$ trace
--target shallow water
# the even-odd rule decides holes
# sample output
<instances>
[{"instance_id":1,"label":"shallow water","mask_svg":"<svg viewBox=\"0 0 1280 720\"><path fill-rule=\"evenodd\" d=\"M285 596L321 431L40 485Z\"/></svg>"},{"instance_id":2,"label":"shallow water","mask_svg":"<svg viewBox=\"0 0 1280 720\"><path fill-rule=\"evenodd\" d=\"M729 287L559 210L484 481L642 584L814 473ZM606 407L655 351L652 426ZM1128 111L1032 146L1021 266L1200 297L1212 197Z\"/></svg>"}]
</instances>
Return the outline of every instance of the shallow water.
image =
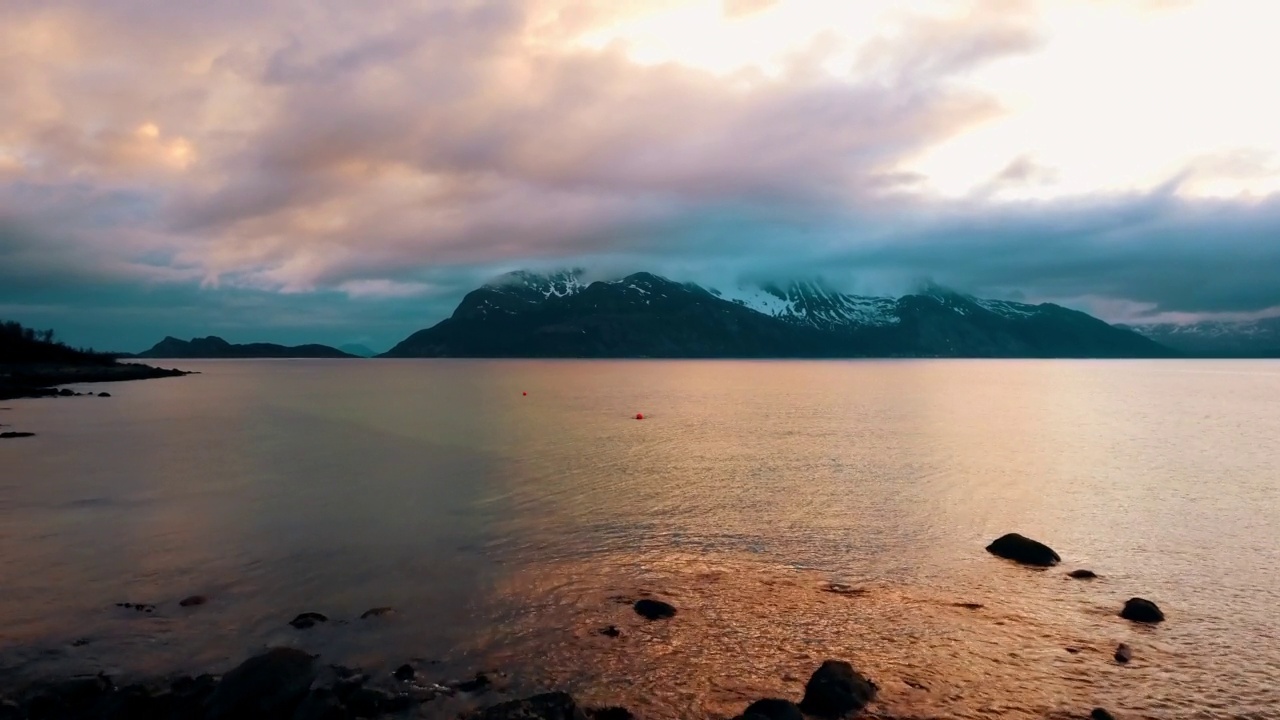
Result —
<instances>
[{"instance_id":1,"label":"shallow water","mask_svg":"<svg viewBox=\"0 0 1280 720\"><path fill-rule=\"evenodd\" d=\"M903 717L1067 717L1101 704L1128 718L1280 718L1280 396L1280 363L1187 361L617 362L374 361L182 361L203 375L104 386L114 397L9 401L0 422L38 437L0 442L0 677L103 669L128 675L223 669L266 644L295 644L341 662L388 670L411 658L444 680L492 667L508 674L501 690L476 701L562 686L593 702L629 705L645 718L729 717L764 694L798 698L809 674L824 657L848 658L883 688L876 711ZM1048 542L1064 556L1063 567L1041 572L1004 563L982 551L991 537L1016 530ZM1170 619L1154 629L1121 621L1115 613L1134 594L1157 600ZM623 602L648 592L681 608L670 622L645 623ZM303 632L285 624L302 611L321 611L335 621ZM1136 659L1126 667L1110 660L1117 642L1133 645ZM177 600L195 592L211 597L202 608L178 608ZM157 603L150 615L113 607L123 601ZM391 617L360 621L364 609L390 605ZM1076 566L1102 574L1095 582L1066 579ZM447 718L457 708L428 705L423 713ZM624 631L616 640L595 632L610 623ZM832 581L860 592L828 593Z\"/></svg>"}]
</instances>

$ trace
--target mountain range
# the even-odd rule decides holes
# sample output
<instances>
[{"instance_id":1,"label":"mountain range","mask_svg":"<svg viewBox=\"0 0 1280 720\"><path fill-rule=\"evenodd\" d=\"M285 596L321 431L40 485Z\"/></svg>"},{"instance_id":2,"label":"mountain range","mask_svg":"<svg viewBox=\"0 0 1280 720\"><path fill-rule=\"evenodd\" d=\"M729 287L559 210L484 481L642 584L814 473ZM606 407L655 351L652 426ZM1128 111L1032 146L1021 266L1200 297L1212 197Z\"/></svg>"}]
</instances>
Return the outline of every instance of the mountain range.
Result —
<instances>
[{"instance_id":1,"label":"mountain range","mask_svg":"<svg viewBox=\"0 0 1280 720\"><path fill-rule=\"evenodd\" d=\"M615 279L588 282L580 269L543 274L521 271L506 274L467 294L449 318L409 336L381 357L658 357L681 358L1010 357L1169 357L1177 353L1147 337L1080 312L1051 304L1035 305L977 298L937 287L896 298L861 296L838 292L817 281L714 289L642 272Z\"/></svg>"},{"instance_id":2,"label":"mountain range","mask_svg":"<svg viewBox=\"0 0 1280 720\"><path fill-rule=\"evenodd\" d=\"M1244 358L1280 358L1280 317L1240 321L1205 321L1187 324L1162 323L1121 326L1139 333L1183 354L1199 357Z\"/></svg>"},{"instance_id":3,"label":"mountain range","mask_svg":"<svg viewBox=\"0 0 1280 720\"><path fill-rule=\"evenodd\" d=\"M134 356L142 358L189 359L222 358L237 359L260 358L352 358L358 355L323 345L311 344L296 346L286 346L268 343L232 344L219 337L213 336L185 341L169 336L149 349Z\"/></svg>"}]
</instances>

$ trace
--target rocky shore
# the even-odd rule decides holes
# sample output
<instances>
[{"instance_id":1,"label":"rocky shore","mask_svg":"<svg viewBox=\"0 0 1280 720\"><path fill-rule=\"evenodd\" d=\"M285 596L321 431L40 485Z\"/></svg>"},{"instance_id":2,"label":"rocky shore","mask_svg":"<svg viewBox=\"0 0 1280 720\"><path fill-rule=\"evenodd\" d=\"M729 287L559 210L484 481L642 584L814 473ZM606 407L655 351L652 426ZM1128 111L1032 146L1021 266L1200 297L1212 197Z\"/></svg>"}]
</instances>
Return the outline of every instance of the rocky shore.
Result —
<instances>
[{"instance_id":1,"label":"rocky shore","mask_svg":"<svg viewBox=\"0 0 1280 720\"><path fill-rule=\"evenodd\" d=\"M502 671L486 670L464 679L438 677L439 666L427 660L410 660L391 670L367 671L337 664L307 649L306 641L324 625L380 621L397 613L392 607L375 607L357 616L332 619L322 612L306 611L280 623L296 631L298 643L267 648L220 675L177 675L140 682L119 682L103 674L41 680L20 686L0 681L0 720L232 720L352 720L356 718L448 718L452 720L626 720L645 717L619 705L585 705L569 693L553 686L540 693L513 699L512 684ZM882 688L845 658L810 659L803 689L791 697L774 696L743 700L740 708L712 716L718 720L835 720L858 717L889 719L880 703ZM673 603L643 594L610 597L611 602L628 604L634 628L624 631L616 625L598 626L593 633L623 642L640 626L678 630L685 615ZM1062 561L1047 545L1011 534L992 543L988 552L1019 564L1041 569ZM1150 599L1117 597L1113 612L1116 623L1128 621L1153 629L1167 617ZM1084 707L1053 714L1052 718L1104 720L1117 717L1106 709ZM1121 643L1115 648L1113 662L1124 666L1144 653L1140 644ZM1098 577L1096 573L1078 569L1058 575L1060 582L1087 581ZM120 608L147 615L165 609L148 603L117 603ZM197 608L218 599L195 594L176 602L182 608ZM856 597L858 589L831 583L818 590ZM592 695L596 702L613 700L607 693ZM1034 583L1038 573L1029 571L1027 580ZM773 693L790 694L779 687Z\"/></svg>"},{"instance_id":2,"label":"rocky shore","mask_svg":"<svg viewBox=\"0 0 1280 720\"><path fill-rule=\"evenodd\" d=\"M0 400L47 397L71 396L77 393L56 387L61 385L83 383L113 382L183 376L192 373L176 369L166 369L141 364L112 362L103 364L0 364Z\"/></svg>"}]
</instances>

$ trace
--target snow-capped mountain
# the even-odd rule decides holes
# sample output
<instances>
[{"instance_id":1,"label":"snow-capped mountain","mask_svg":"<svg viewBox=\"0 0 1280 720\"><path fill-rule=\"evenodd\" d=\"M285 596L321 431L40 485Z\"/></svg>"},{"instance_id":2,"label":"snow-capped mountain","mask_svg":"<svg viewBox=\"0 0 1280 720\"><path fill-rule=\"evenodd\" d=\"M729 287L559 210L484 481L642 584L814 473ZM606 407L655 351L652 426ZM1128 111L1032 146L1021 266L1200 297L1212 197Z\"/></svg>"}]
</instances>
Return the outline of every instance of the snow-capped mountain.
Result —
<instances>
[{"instance_id":1,"label":"snow-capped mountain","mask_svg":"<svg viewBox=\"0 0 1280 720\"><path fill-rule=\"evenodd\" d=\"M738 286L728 290L710 289L711 294L764 314L795 324L824 329L891 325L900 321L896 313L896 299L881 297L871 297L840 293L814 281L797 281L786 285Z\"/></svg>"},{"instance_id":2,"label":"snow-capped mountain","mask_svg":"<svg viewBox=\"0 0 1280 720\"><path fill-rule=\"evenodd\" d=\"M521 271L502 276L466 295L450 318L410 336L386 354L397 357L693 357L1149 357L1170 354L1167 349L1143 337L1087 315L1051 304L1035 305L980 299L939 288L897 298L867 297L836 292L817 282L714 290L645 273L588 282L581 270L539 274Z\"/></svg>"},{"instance_id":3,"label":"snow-capped mountain","mask_svg":"<svg viewBox=\"0 0 1280 720\"><path fill-rule=\"evenodd\" d=\"M1280 357L1280 318L1266 318L1244 321L1205 321L1188 324L1160 323L1122 326L1181 352L1192 355L1239 357Z\"/></svg>"}]
</instances>

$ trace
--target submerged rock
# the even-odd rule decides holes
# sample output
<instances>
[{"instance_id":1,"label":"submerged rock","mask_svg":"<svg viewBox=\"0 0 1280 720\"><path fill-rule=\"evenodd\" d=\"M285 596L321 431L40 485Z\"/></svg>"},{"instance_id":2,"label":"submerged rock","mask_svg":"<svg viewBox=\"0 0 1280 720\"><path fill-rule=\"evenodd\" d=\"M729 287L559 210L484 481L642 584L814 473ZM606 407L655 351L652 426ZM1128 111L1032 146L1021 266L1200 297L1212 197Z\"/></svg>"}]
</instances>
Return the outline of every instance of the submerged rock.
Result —
<instances>
[{"instance_id":1,"label":"submerged rock","mask_svg":"<svg viewBox=\"0 0 1280 720\"><path fill-rule=\"evenodd\" d=\"M1091 712L1089 716L1091 720L1117 720L1108 710L1101 708L1094 708Z\"/></svg>"},{"instance_id":2,"label":"submerged rock","mask_svg":"<svg viewBox=\"0 0 1280 720\"><path fill-rule=\"evenodd\" d=\"M303 651L291 648L275 648L242 663L224 676L206 703L205 720L275 720L279 718L289 718L307 695L311 684L316 676L313 656Z\"/></svg>"},{"instance_id":3,"label":"submerged rock","mask_svg":"<svg viewBox=\"0 0 1280 720\"><path fill-rule=\"evenodd\" d=\"M1120 613L1120 617L1136 622L1149 623L1158 623L1164 621L1165 617L1163 613L1154 602L1141 598L1136 597L1128 600Z\"/></svg>"},{"instance_id":4,"label":"submerged rock","mask_svg":"<svg viewBox=\"0 0 1280 720\"><path fill-rule=\"evenodd\" d=\"M840 718L862 709L876 697L877 687L873 682L859 673L847 662L835 660L826 660L808 681L800 708L807 714L825 718Z\"/></svg>"},{"instance_id":5,"label":"submerged rock","mask_svg":"<svg viewBox=\"0 0 1280 720\"><path fill-rule=\"evenodd\" d=\"M389 615L395 612L392 607L376 607L368 610L361 614L360 619L367 619Z\"/></svg>"},{"instance_id":6,"label":"submerged rock","mask_svg":"<svg viewBox=\"0 0 1280 720\"><path fill-rule=\"evenodd\" d=\"M319 623L328 622L329 618L321 613L311 612L303 612L288 623L295 628L300 629L305 629L310 628Z\"/></svg>"},{"instance_id":7,"label":"submerged rock","mask_svg":"<svg viewBox=\"0 0 1280 720\"><path fill-rule=\"evenodd\" d=\"M1061 559L1056 552L1044 544L1015 533L1009 533L997 539L987 546L987 551L995 555L1024 564L1045 567L1057 564Z\"/></svg>"},{"instance_id":8,"label":"submerged rock","mask_svg":"<svg viewBox=\"0 0 1280 720\"><path fill-rule=\"evenodd\" d=\"M636 613L644 617L648 620L652 620L667 619L675 616L677 612L676 608L670 604L665 602L646 598L636 601L633 607Z\"/></svg>"},{"instance_id":9,"label":"submerged rock","mask_svg":"<svg viewBox=\"0 0 1280 720\"><path fill-rule=\"evenodd\" d=\"M1119 663L1128 663L1132 658L1132 649L1127 644L1121 643L1117 648L1114 654L1114 659Z\"/></svg>"},{"instance_id":10,"label":"submerged rock","mask_svg":"<svg viewBox=\"0 0 1280 720\"><path fill-rule=\"evenodd\" d=\"M110 393L106 392L101 392L99 393L98 393L97 397L107 398L112 397Z\"/></svg>"},{"instance_id":11,"label":"submerged rock","mask_svg":"<svg viewBox=\"0 0 1280 720\"><path fill-rule=\"evenodd\" d=\"M1099 576L1095 572L1085 569L1078 569L1068 573L1068 576L1075 579L1095 579Z\"/></svg>"},{"instance_id":12,"label":"submerged rock","mask_svg":"<svg viewBox=\"0 0 1280 720\"><path fill-rule=\"evenodd\" d=\"M36 434L29 432L8 431L4 432L0 432L0 439L12 439L30 437L34 436Z\"/></svg>"},{"instance_id":13,"label":"submerged rock","mask_svg":"<svg viewBox=\"0 0 1280 720\"><path fill-rule=\"evenodd\" d=\"M622 631L614 625L609 625L599 629L597 632L602 635L615 638L622 635Z\"/></svg>"},{"instance_id":14,"label":"submerged rock","mask_svg":"<svg viewBox=\"0 0 1280 720\"><path fill-rule=\"evenodd\" d=\"M452 687L459 691L470 693L480 692L489 688L491 684L491 680L486 673L481 672L476 674L474 679L460 682L453 684Z\"/></svg>"},{"instance_id":15,"label":"submerged rock","mask_svg":"<svg viewBox=\"0 0 1280 720\"><path fill-rule=\"evenodd\" d=\"M359 717L375 717L388 711L394 696L387 692L375 688L361 687L354 692L343 701L350 712Z\"/></svg>"},{"instance_id":16,"label":"submerged rock","mask_svg":"<svg viewBox=\"0 0 1280 720\"><path fill-rule=\"evenodd\" d=\"M416 672L412 666L408 664L404 664L393 672L393 677L397 680L402 681L409 681L415 678Z\"/></svg>"},{"instance_id":17,"label":"submerged rock","mask_svg":"<svg viewBox=\"0 0 1280 720\"><path fill-rule=\"evenodd\" d=\"M192 595L180 601L179 605L183 607L190 607L203 605L207 603L208 601L207 597L200 595Z\"/></svg>"},{"instance_id":18,"label":"submerged rock","mask_svg":"<svg viewBox=\"0 0 1280 720\"><path fill-rule=\"evenodd\" d=\"M470 720L590 720L584 711L578 707L572 696L563 692L551 692L520 700L515 700L490 707L472 715Z\"/></svg>"},{"instance_id":19,"label":"submerged rock","mask_svg":"<svg viewBox=\"0 0 1280 720\"><path fill-rule=\"evenodd\" d=\"M805 720L800 708L790 701L776 698L768 698L752 702L736 720Z\"/></svg>"},{"instance_id":20,"label":"submerged rock","mask_svg":"<svg viewBox=\"0 0 1280 720\"><path fill-rule=\"evenodd\" d=\"M116 607L134 610L138 612L151 613L155 611L156 607L154 604L144 603L134 603L124 602L122 603L116 603Z\"/></svg>"}]
</instances>

